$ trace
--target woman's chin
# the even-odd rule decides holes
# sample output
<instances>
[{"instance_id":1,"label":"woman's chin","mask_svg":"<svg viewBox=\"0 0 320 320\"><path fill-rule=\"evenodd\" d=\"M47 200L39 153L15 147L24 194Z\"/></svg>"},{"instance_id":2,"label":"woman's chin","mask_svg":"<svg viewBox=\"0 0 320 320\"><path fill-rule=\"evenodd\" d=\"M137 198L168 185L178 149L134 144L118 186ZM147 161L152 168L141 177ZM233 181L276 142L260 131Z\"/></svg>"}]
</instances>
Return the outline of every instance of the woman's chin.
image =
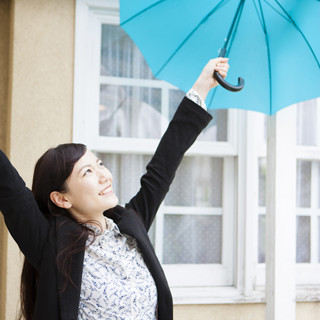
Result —
<instances>
[{"instance_id":1,"label":"woman's chin","mask_svg":"<svg viewBox=\"0 0 320 320\"><path fill-rule=\"evenodd\" d=\"M110 198L109 196L108 203L105 210L107 210L111 209L115 207L119 204L119 201L117 196L113 194Z\"/></svg>"}]
</instances>

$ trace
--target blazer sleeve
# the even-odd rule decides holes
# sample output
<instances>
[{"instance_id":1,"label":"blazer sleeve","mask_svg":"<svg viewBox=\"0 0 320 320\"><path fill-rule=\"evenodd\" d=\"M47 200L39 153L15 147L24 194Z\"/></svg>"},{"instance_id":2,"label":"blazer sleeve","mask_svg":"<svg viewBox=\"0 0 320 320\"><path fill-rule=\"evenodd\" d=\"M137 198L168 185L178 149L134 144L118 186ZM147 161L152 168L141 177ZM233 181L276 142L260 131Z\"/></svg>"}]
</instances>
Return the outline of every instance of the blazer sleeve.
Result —
<instances>
[{"instance_id":1,"label":"blazer sleeve","mask_svg":"<svg viewBox=\"0 0 320 320\"><path fill-rule=\"evenodd\" d=\"M158 209L169 189L169 187L173 180L176 171L185 153L194 142L203 129L204 129L212 118L210 114L194 102L184 97L160 142L154 155L147 166L147 171L142 177L140 182L141 186L139 191L129 202L125 207L130 207L137 211L143 220L147 230L149 230Z\"/></svg>"},{"instance_id":2,"label":"blazer sleeve","mask_svg":"<svg viewBox=\"0 0 320 320\"><path fill-rule=\"evenodd\" d=\"M41 254L43 245L45 242L49 229L49 222L40 211L32 193L30 189L27 188L23 180L8 159L4 153L0 150L0 209L4 216L6 225L10 233L24 254L33 265L37 267Z\"/></svg>"}]
</instances>

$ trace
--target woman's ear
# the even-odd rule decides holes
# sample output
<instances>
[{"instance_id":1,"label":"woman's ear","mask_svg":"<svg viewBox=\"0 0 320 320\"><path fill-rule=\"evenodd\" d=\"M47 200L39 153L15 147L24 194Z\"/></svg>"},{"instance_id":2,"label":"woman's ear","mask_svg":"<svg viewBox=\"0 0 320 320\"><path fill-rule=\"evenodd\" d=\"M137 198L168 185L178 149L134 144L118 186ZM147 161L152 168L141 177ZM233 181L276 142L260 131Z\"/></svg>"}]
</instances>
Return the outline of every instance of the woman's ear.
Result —
<instances>
[{"instance_id":1,"label":"woman's ear","mask_svg":"<svg viewBox=\"0 0 320 320\"><path fill-rule=\"evenodd\" d=\"M63 194L59 192L55 191L54 191L50 193L50 198L53 203L59 207L66 209L70 209L72 206L72 205L68 198Z\"/></svg>"}]
</instances>

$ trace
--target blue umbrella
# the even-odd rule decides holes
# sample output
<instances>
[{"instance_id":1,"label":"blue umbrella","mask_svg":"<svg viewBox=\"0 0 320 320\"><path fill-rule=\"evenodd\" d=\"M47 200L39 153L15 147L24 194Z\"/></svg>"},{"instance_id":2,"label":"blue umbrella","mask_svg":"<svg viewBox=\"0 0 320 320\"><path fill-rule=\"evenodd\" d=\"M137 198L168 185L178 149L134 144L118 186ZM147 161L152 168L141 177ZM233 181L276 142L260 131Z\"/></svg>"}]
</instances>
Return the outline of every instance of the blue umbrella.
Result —
<instances>
[{"instance_id":1,"label":"blue umbrella","mask_svg":"<svg viewBox=\"0 0 320 320\"><path fill-rule=\"evenodd\" d=\"M236 108L258 111L267 114L273 114L286 106L320 96L320 1L315 0L172 0L120 0L120 24L138 46L156 78L167 81L186 92L193 84L206 62L214 56L228 54L230 67L227 79L234 83L239 75L245 79L243 90L231 93L219 86L208 95L206 102L209 108L219 109Z\"/></svg>"}]
</instances>

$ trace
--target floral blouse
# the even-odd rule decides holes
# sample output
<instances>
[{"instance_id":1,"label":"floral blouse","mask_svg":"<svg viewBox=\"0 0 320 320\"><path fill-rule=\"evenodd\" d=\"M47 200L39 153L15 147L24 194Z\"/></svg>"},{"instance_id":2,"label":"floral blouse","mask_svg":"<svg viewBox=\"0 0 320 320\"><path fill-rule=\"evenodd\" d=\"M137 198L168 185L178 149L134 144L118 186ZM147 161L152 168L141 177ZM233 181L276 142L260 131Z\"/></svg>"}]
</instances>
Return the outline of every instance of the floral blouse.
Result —
<instances>
[{"instance_id":1,"label":"floral blouse","mask_svg":"<svg viewBox=\"0 0 320 320\"><path fill-rule=\"evenodd\" d=\"M92 239L88 238L84 259L78 318L80 320L84 319L137 320L156 320L157 295L157 291L155 283L146 265L134 238L128 235L122 235L117 226L111 219L106 218L108 229L103 233L99 235L99 229L91 226L98 235L94 242L91 244Z\"/></svg>"}]
</instances>

